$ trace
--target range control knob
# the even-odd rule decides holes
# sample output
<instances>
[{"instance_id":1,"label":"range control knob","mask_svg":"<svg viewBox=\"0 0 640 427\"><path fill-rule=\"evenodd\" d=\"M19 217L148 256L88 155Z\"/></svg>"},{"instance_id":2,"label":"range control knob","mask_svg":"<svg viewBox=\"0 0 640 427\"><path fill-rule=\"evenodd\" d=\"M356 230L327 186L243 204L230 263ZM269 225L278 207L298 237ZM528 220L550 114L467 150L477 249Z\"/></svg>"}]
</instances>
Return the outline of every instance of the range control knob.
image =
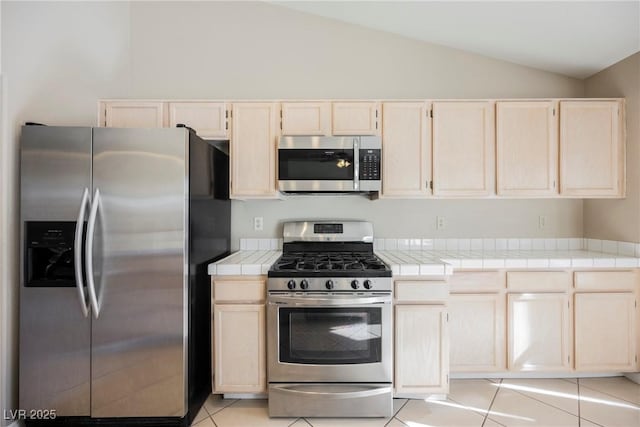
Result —
<instances>
[{"instance_id":1,"label":"range control knob","mask_svg":"<svg viewBox=\"0 0 640 427\"><path fill-rule=\"evenodd\" d=\"M367 289L371 289L372 287L372 281L370 280L365 280L363 284L364 288Z\"/></svg>"},{"instance_id":2,"label":"range control knob","mask_svg":"<svg viewBox=\"0 0 640 427\"><path fill-rule=\"evenodd\" d=\"M309 285L307 280L305 279L303 279L300 283L301 290L302 289L308 289Z\"/></svg>"},{"instance_id":3,"label":"range control knob","mask_svg":"<svg viewBox=\"0 0 640 427\"><path fill-rule=\"evenodd\" d=\"M353 280L351 283L351 287L354 289L358 289L359 287L359 281L357 280Z\"/></svg>"},{"instance_id":4,"label":"range control knob","mask_svg":"<svg viewBox=\"0 0 640 427\"><path fill-rule=\"evenodd\" d=\"M334 288L334 282L331 280L327 280L325 285L328 290L329 288L329 290Z\"/></svg>"},{"instance_id":5,"label":"range control knob","mask_svg":"<svg viewBox=\"0 0 640 427\"><path fill-rule=\"evenodd\" d=\"M296 282L293 280L289 280L287 284L288 289L292 289L291 290L295 289L296 285Z\"/></svg>"}]
</instances>

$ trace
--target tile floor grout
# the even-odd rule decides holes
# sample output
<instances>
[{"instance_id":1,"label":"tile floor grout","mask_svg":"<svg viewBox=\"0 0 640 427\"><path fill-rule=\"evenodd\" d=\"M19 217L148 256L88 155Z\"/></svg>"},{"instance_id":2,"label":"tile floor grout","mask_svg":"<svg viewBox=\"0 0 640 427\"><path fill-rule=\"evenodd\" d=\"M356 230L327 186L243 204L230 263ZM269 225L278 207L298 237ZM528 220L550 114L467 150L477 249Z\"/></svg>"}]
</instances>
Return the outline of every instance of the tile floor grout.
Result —
<instances>
[{"instance_id":1,"label":"tile floor grout","mask_svg":"<svg viewBox=\"0 0 640 427\"><path fill-rule=\"evenodd\" d=\"M512 424L511 419L504 423L491 417L491 413L496 406L498 398L503 399L507 396L502 396L498 393L505 393L509 390L522 397L519 398L537 402L535 405L540 405L559 411L557 417L564 419L562 413L572 417L571 419L577 418L577 423L578 427L585 426L585 422L586 424L603 427L611 424L607 415L610 411L606 398L600 402L596 401L595 404L589 400L583 400L582 394L587 390L602 394L616 400L627 403L632 406L631 418L631 424L635 425L635 414L634 410L640 410L640 402L635 402L610 393L612 391L628 398L633 398L633 388L630 383L625 383L624 379L617 379L599 383L596 381L587 382L591 385L587 387L579 378L574 381L566 381L575 386L575 391L570 394L577 394L577 415L571 412L574 408L564 409L560 406L567 406L560 403L565 399L573 399L573 396L569 397L557 396L552 395L544 401L535 396L535 393L528 393L522 390L513 389L513 390L502 387L504 383L504 379L500 379L496 382L486 380L491 383L497 385L495 392L491 395L492 392L489 386L483 393L486 399L483 405L470 405L448 398L446 400L457 405L455 408L446 408L442 410L442 405L434 405L427 401L413 405L409 409L407 405L414 399L403 399L404 401L392 415L384 424L387 427L391 424L398 426L408 426L413 424L408 424L397 416L404 410L403 418L422 417L430 417L433 410L436 418L444 413L447 419L452 419L442 424L435 424L451 426L457 425L453 419L462 416L470 417L473 424L482 427L488 426L488 424L500 426L508 426ZM233 425L242 425L244 405L237 406L238 402L242 402L242 399L235 399L227 404L220 398L213 397L214 400L210 401L210 406L215 407L222 402L223 406L209 412L205 405L201 408L207 416L199 421L198 424L206 422L209 426L220 427L225 427L231 418ZM252 414L245 420L252 420L253 425L250 427L256 427L259 425L273 424L272 419L269 418L266 409L266 401L263 399L258 403L250 408L262 408L258 411L259 415L256 419L256 412L249 412ZM278 425L290 427L301 421L303 422L302 427L314 427L313 423L303 417L297 417L289 423L285 420ZM557 390L565 393L565 387L558 388L552 383L545 385L541 378L540 389L545 388L552 391ZM229 407L234 410L221 416L218 423L214 420L214 416ZM368 423L358 419L353 425L383 425L379 423L380 421ZM529 417L538 419L537 415L547 411L543 409L538 409L538 413L524 413ZM482 410L489 397L491 397L487 410ZM514 407L515 414L520 415L525 415L517 412L518 408ZM459 387L463 387L464 380L460 380ZM601 391L599 384L609 392ZM583 410L587 410L588 419L584 417L585 414ZM478 419L478 425L473 420L476 416ZM627 412L627 423L629 423L629 412ZM596 418L599 422L592 421L590 418ZM340 421L336 424L331 424L337 426L341 425ZM474 409L468 409L472 406L478 406ZM345 421L345 425L347 424L352 425L352 423ZM236 416L242 417L236 420ZM476 414L471 417L471 413ZM211 421L206 421L207 417ZM463 397L462 402L466 401ZM215 398L219 401L214 402ZM640 385L638 389L640 394ZM504 402L499 405L503 406ZM498 415L497 419L501 419ZM322 425L326 423L318 423ZM249 427L249 423L245 425Z\"/></svg>"},{"instance_id":2,"label":"tile floor grout","mask_svg":"<svg viewBox=\"0 0 640 427\"><path fill-rule=\"evenodd\" d=\"M500 391L500 386L502 383L503 379L500 379L496 388L496 390L490 403L489 406L486 411L481 427L484 427L485 423L489 416L491 409L492 408L499 391ZM493 420L492 420L490 421L497 422Z\"/></svg>"}]
</instances>

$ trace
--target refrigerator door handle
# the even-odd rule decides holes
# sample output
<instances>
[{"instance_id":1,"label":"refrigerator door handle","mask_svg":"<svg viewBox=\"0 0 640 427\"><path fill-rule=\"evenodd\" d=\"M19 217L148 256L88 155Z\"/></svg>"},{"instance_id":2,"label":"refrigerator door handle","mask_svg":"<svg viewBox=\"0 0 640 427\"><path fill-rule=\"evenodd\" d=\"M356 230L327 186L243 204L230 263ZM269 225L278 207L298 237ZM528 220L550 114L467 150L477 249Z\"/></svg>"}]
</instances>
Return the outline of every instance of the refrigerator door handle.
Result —
<instances>
[{"instance_id":1,"label":"refrigerator door handle","mask_svg":"<svg viewBox=\"0 0 640 427\"><path fill-rule=\"evenodd\" d=\"M88 290L94 317L97 319L99 315L99 309L95 286L93 264L93 246L95 226L100 200L100 196L99 189L96 189L93 199L91 209L88 220L85 253Z\"/></svg>"},{"instance_id":2,"label":"refrigerator door handle","mask_svg":"<svg viewBox=\"0 0 640 427\"><path fill-rule=\"evenodd\" d=\"M84 291L84 285L82 271L82 237L87 203L89 200L89 192L88 188L85 188L83 193L75 229L74 248L74 264L76 284L81 310L85 318L88 316L88 309L87 298Z\"/></svg>"}]
</instances>

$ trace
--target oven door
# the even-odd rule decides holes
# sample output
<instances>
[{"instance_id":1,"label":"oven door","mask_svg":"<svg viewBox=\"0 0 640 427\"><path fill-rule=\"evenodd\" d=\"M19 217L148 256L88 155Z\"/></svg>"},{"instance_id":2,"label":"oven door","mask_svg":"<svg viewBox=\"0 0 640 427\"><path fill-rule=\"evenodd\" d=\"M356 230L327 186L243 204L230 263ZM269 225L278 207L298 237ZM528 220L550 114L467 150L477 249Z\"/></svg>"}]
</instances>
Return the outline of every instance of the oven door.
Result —
<instances>
[{"instance_id":1,"label":"oven door","mask_svg":"<svg viewBox=\"0 0 640 427\"><path fill-rule=\"evenodd\" d=\"M270 295L268 306L268 382L392 382L392 304L390 295L371 296L323 295L304 294L304 296Z\"/></svg>"},{"instance_id":2,"label":"oven door","mask_svg":"<svg viewBox=\"0 0 640 427\"><path fill-rule=\"evenodd\" d=\"M358 157L353 145L348 146L324 148L279 148L278 153L279 190L284 192L307 191L319 192L326 191L358 191L357 180Z\"/></svg>"}]
</instances>

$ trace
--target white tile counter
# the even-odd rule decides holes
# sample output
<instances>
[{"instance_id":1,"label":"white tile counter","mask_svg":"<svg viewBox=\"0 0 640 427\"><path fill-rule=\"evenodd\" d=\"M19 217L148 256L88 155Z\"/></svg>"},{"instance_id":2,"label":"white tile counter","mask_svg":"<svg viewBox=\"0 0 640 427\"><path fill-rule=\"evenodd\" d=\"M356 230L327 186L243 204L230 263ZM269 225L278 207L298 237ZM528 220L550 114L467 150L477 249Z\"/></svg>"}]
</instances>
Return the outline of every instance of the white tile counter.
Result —
<instances>
[{"instance_id":1,"label":"white tile counter","mask_svg":"<svg viewBox=\"0 0 640 427\"><path fill-rule=\"evenodd\" d=\"M266 275L270 267L281 255L283 251L277 250L240 250L223 259L208 265L208 274L220 276L229 275Z\"/></svg>"},{"instance_id":2,"label":"white tile counter","mask_svg":"<svg viewBox=\"0 0 640 427\"><path fill-rule=\"evenodd\" d=\"M520 268L542 269L549 268L635 268L640 266L640 259L633 256L629 256L584 250L554 250L550 251L540 250L466 251L428 250L378 250L374 252L392 269L393 276L440 276L452 274L455 269L487 269ZM271 265L283 254L278 250L241 250L208 266L209 275L266 275Z\"/></svg>"}]
</instances>

